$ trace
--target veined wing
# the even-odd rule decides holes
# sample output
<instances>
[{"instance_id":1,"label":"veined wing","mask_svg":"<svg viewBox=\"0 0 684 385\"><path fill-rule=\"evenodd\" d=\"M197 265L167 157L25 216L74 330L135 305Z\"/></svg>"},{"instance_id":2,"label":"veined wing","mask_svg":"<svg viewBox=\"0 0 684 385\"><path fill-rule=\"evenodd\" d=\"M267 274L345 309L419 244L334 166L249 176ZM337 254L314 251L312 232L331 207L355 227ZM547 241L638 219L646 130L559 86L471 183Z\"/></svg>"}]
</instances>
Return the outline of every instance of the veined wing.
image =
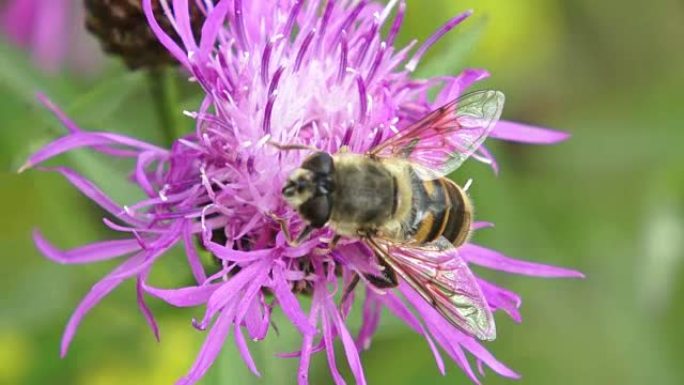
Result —
<instances>
[{"instance_id":1,"label":"veined wing","mask_svg":"<svg viewBox=\"0 0 684 385\"><path fill-rule=\"evenodd\" d=\"M485 298L474 276L465 262L459 255L456 249L452 247L444 249L440 247L419 246L415 247L403 244L399 245L377 238L368 238L368 243L378 257L382 259L418 293L452 324L470 335L482 340L494 340L496 336L496 330L493 316Z\"/></svg>"},{"instance_id":2,"label":"veined wing","mask_svg":"<svg viewBox=\"0 0 684 385\"><path fill-rule=\"evenodd\" d=\"M432 171L438 176L445 176L454 171L479 148L494 127L501 114L505 99L504 94L498 91L489 90L475 92L464 95L433 111L417 122L403 129L393 136L369 151L370 155L382 157L398 157L407 159Z\"/></svg>"}]
</instances>

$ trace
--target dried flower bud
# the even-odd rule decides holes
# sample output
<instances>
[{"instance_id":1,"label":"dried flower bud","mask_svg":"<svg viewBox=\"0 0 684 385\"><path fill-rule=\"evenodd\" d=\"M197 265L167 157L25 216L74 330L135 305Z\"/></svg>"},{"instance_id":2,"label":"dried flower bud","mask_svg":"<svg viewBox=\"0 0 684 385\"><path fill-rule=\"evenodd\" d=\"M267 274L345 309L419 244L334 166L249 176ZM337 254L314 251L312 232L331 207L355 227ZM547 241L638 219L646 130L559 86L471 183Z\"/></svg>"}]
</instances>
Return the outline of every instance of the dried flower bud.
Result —
<instances>
[{"instance_id":1,"label":"dried flower bud","mask_svg":"<svg viewBox=\"0 0 684 385\"><path fill-rule=\"evenodd\" d=\"M111 54L120 56L129 68L134 69L145 67L156 67L168 64L175 64L175 60L158 41L148 24L142 8L142 0L84 0L86 11L86 28L99 39L104 51ZM180 44L180 39L165 15L159 0L152 1L154 11L163 29ZM191 14L191 24L196 36L199 36L204 17L201 11L193 4Z\"/></svg>"}]
</instances>

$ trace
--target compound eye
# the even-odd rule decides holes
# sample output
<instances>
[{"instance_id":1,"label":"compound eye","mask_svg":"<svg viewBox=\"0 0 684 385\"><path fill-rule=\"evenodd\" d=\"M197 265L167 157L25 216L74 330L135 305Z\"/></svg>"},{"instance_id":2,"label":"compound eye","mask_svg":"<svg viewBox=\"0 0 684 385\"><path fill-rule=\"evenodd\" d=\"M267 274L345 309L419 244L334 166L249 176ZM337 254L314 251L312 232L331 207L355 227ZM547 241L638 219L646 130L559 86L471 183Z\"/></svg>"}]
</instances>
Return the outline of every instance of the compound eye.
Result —
<instances>
[{"instance_id":1,"label":"compound eye","mask_svg":"<svg viewBox=\"0 0 684 385\"><path fill-rule=\"evenodd\" d=\"M282 194L286 197L293 197L295 193L298 189L298 186L292 181L288 181L282 190Z\"/></svg>"},{"instance_id":2,"label":"compound eye","mask_svg":"<svg viewBox=\"0 0 684 385\"><path fill-rule=\"evenodd\" d=\"M331 155L325 152L319 152L314 154L308 158L303 162L301 167L308 170L318 174L332 174L334 171L334 166L333 159Z\"/></svg>"},{"instance_id":3,"label":"compound eye","mask_svg":"<svg viewBox=\"0 0 684 385\"><path fill-rule=\"evenodd\" d=\"M332 202L329 196L322 195L320 196L309 199L301 205L299 211L304 218L309 221L311 226L315 228L322 228L330 218L332 207Z\"/></svg>"}]
</instances>

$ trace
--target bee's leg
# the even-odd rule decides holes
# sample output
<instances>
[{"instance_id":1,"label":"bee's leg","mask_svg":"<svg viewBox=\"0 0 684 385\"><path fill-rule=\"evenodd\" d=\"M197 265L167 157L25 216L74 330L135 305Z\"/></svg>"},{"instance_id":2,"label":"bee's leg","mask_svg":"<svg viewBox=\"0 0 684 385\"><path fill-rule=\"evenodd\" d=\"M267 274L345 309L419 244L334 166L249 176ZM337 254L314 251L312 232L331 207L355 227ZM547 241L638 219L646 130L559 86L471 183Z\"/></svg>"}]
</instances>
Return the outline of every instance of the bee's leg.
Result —
<instances>
[{"instance_id":1,"label":"bee's leg","mask_svg":"<svg viewBox=\"0 0 684 385\"><path fill-rule=\"evenodd\" d=\"M287 225L287 221L283 218L278 216L274 213L268 211L267 215L278 224L285 237L288 244L292 243L292 239L291 234Z\"/></svg>"},{"instance_id":2,"label":"bee's leg","mask_svg":"<svg viewBox=\"0 0 684 385\"><path fill-rule=\"evenodd\" d=\"M398 282L396 274L392 268L388 265L386 263L383 258L378 258L379 263L383 268L380 275L363 274L367 281L377 288L381 289L392 288L398 286Z\"/></svg>"},{"instance_id":3,"label":"bee's leg","mask_svg":"<svg viewBox=\"0 0 684 385\"><path fill-rule=\"evenodd\" d=\"M335 234L331 240L328 244L327 249L326 247L325 251L329 252L335 249L337 245L341 238L342 237L338 234Z\"/></svg>"},{"instance_id":4,"label":"bee's leg","mask_svg":"<svg viewBox=\"0 0 684 385\"><path fill-rule=\"evenodd\" d=\"M316 147L300 144L284 144L276 142L270 141L269 140L268 144L273 146L279 149L280 150L286 151L295 150L304 150L319 151L319 149L315 148Z\"/></svg>"},{"instance_id":5,"label":"bee's leg","mask_svg":"<svg viewBox=\"0 0 684 385\"><path fill-rule=\"evenodd\" d=\"M293 238L291 234L287 225L287 221L273 213L267 213L279 226L285 237L286 241L289 245L293 247L297 246L305 240L307 236L309 236L314 229L309 224L298 234L296 238Z\"/></svg>"},{"instance_id":6,"label":"bee's leg","mask_svg":"<svg viewBox=\"0 0 684 385\"><path fill-rule=\"evenodd\" d=\"M355 272L353 272L353 277L349 284L345 287L340 302L340 306L342 306L354 290L355 288L358 284L360 280L360 279L359 275Z\"/></svg>"},{"instance_id":7,"label":"bee's leg","mask_svg":"<svg viewBox=\"0 0 684 385\"><path fill-rule=\"evenodd\" d=\"M297 246L303 242L311 233L314 229L311 225L307 225L297 236L294 240L290 239L289 241L288 239L288 244L293 247Z\"/></svg>"}]
</instances>

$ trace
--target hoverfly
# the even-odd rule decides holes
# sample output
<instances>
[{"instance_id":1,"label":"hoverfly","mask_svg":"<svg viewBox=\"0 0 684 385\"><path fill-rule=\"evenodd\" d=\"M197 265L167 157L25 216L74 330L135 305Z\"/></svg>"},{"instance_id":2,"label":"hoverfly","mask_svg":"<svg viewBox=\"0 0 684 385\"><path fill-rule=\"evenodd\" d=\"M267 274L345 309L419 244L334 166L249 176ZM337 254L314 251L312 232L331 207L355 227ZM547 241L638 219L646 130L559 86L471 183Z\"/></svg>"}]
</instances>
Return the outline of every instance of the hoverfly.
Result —
<instances>
[{"instance_id":1,"label":"hoverfly","mask_svg":"<svg viewBox=\"0 0 684 385\"><path fill-rule=\"evenodd\" d=\"M284 198L308 224L297 238L300 242L314 229L328 226L336 233L332 246L343 236L360 239L371 249L384 269L381 276L365 274L367 282L381 289L398 286L398 275L417 292L448 321L468 334L483 340L494 340L496 333L493 317L476 279L455 248L467 241L474 211L465 190L446 177L474 153L489 135L500 116L505 101L502 92L488 90L467 94L435 110L363 154L341 151L335 154L317 152L305 159L299 168L292 172L282 190ZM345 294L350 292L359 279L357 274Z\"/></svg>"}]
</instances>

